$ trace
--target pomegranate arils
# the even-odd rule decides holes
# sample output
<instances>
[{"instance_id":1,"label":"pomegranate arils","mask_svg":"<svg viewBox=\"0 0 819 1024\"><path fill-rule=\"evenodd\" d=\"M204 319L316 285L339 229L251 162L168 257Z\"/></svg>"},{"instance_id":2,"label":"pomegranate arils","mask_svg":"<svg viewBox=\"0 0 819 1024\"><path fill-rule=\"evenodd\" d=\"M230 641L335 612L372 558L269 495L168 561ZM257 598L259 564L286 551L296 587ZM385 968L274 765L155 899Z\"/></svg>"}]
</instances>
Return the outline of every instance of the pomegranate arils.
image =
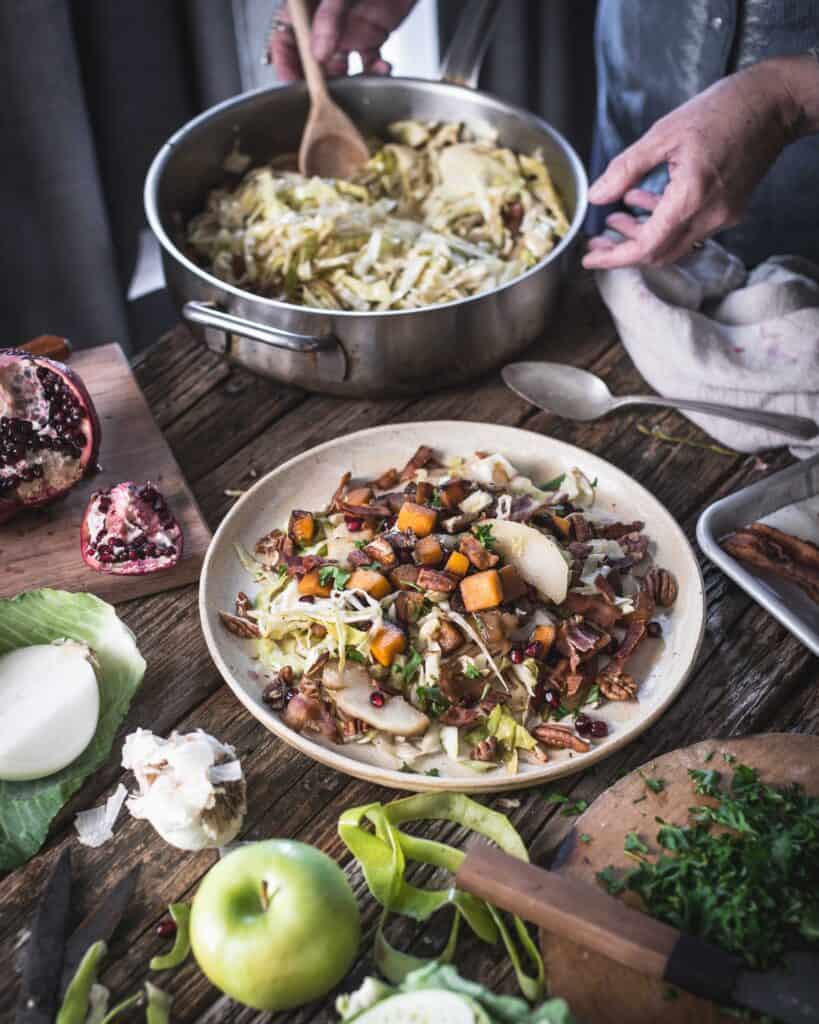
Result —
<instances>
[{"instance_id":1,"label":"pomegranate arils","mask_svg":"<svg viewBox=\"0 0 819 1024\"><path fill-rule=\"evenodd\" d=\"M531 658L537 660L542 660L546 652L543 644L538 641L533 641L526 646L525 651L526 658Z\"/></svg>"},{"instance_id":2,"label":"pomegranate arils","mask_svg":"<svg viewBox=\"0 0 819 1024\"><path fill-rule=\"evenodd\" d=\"M372 705L379 708L384 706L385 702L385 697L384 693L378 690L374 690L370 695L369 700Z\"/></svg>"},{"instance_id":3,"label":"pomegranate arils","mask_svg":"<svg viewBox=\"0 0 819 1024\"><path fill-rule=\"evenodd\" d=\"M25 506L43 505L64 494L95 468L100 438L99 422L91 399L79 378L67 366L18 350L11 349L0 352L0 492L0 522L5 521Z\"/></svg>"},{"instance_id":4,"label":"pomegranate arils","mask_svg":"<svg viewBox=\"0 0 819 1024\"><path fill-rule=\"evenodd\" d=\"M98 571L123 575L138 575L173 567L181 556L183 541L181 529L162 495L150 484L139 486L131 482L124 482L108 490L93 495L85 514L81 533L82 555L87 564Z\"/></svg>"},{"instance_id":5,"label":"pomegranate arils","mask_svg":"<svg viewBox=\"0 0 819 1024\"><path fill-rule=\"evenodd\" d=\"M523 650L519 647L513 647L509 653L509 657L513 664L521 664L524 659L524 654Z\"/></svg>"},{"instance_id":6,"label":"pomegranate arils","mask_svg":"<svg viewBox=\"0 0 819 1024\"><path fill-rule=\"evenodd\" d=\"M345 523L346 527L349 532L360 532L363 528L363 520L359 518L347 515L345 518Z\"/></svg>"},{"instance_id":7,"label":"pomegranate arils","mask_svg":"<svg viewBox=\"0 0 819 1024\"><path fill-rule=\"evenodd\" d=\"M157 925L155 930L158 937L166 938L174 936L177 931L177 924L170 918L163 918Z\"/></svg>"},{"instance_id":8,"label":"pomegranate arils","mask_svg":"<svg viewBox=\"0 0 819 1024\"><path fill-rule=\"evenodd\" d=\"M575 727L579 735L583 737L598 739L605 738L608 734L608 727L607 723L599 719L593 719L584 714L579 714L575 720Z\"/></svg>"}]
</instances>

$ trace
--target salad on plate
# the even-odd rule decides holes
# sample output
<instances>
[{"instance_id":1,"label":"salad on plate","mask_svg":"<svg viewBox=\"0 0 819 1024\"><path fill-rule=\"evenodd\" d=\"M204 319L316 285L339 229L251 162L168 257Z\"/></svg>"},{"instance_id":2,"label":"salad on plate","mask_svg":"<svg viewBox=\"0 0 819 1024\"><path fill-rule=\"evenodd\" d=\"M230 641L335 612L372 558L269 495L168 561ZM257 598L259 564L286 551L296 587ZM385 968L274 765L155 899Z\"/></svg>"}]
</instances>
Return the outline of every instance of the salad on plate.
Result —
<instances>
[{"instance_id":1,"label":"salad on plate","mask_svg":"<svg viewBox=\"0 0 819 1024\"><path fill-rule=\"evenodd\" d=\"M607 738L611 725L595 711L608 703L638 702L641 679L632 662L636 651L663 641L661 618L675 602L678 585L672 573L654 563L643 521L621 522L595 509L597 483L576 467L544 483L525 476L502 454L482 452L441 462L431 447L421 446L401 471L391 467L375 480L355 481L346 472L323 510L293 509L288 521L259 539L253 552L237 549L256 594L238 593L234 610L219 612L225 628L254 644L263 701L292 729L333 745L371 745L380 762L400 770L436 775L519 771L521 764L582 755Z\"/></svg>"},{"instance_id":2,"label":"salad on plate","mask_svg":"<svg viewBox=\"0 0 819 1024\"><path fill-rule=\"evenodd\" d=\"M493 134L477 134L462 124L401 121L389 125L390 142L378 145L369 161L350 180L310 178L283 167L281 158L246 172L236 185L211 191L204 211L192 219L185 230L188 255L225 282L271 298L317 308L363 311L401 310L454 301L488 291L514 279L541 261L570 229L565 209L541 154L521 155L499 145ZM248 158L237 152L230 155L227 168L246 169Z\"/></svg>"}]
</instances>

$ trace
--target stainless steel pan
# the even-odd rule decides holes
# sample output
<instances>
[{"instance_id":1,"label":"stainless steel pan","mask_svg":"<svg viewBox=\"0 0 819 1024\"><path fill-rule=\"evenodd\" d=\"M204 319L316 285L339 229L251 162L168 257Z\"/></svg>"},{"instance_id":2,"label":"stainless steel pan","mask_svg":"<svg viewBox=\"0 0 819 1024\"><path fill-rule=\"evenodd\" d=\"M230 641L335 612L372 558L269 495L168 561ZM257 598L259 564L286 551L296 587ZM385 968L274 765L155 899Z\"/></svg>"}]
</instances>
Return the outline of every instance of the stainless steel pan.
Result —
<instances>
[{"instance_id":1,"label":"stainless steel pan","mask_svg":"<svg viewBox=\"0 0 819 1024\"><path fill-rule=\"evenodd\" d=\"M381 135L388 123L400 119L459 121L496 128L501 144L527 154L540 147L570 213L571 230L547 258L518 279L476 297L410 311L359 312L312 309L258 296L224 282L192 263L178 243L185 222L204 207L207 192L225 181L223 162L238 139L255 166L280 153L296 152L308 110L308 95L303 83L245 93L213 107L177 131L154 158L144 187L147 218L162 247L167 286L184 319L215 349L237 363L259 373L313 390L354 397L420 392L473 378L517 355L540 333L555 303L566 257L585 217L587 181L580 159L564 138L540 118L474 89L442 81L358 76L329 82L330 93L363 129ZM479 0L467 5L454 47L443 64L448 78L474 85L496 7L491 1Z\"/></svg>"}]
</instances>

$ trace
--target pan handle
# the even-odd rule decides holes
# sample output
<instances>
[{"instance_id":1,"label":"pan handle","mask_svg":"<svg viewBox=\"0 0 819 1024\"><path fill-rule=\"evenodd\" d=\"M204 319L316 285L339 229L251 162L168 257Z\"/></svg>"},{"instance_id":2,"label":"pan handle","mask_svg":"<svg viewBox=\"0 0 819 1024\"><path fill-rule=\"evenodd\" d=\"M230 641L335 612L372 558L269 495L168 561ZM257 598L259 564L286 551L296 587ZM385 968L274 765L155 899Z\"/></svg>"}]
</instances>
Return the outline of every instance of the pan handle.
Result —
<instances>
[{"instance_id":1,"label":"pan handle","mask_svg":"<svg viewBox=\"0 0 819 1024\"><path fill-rule=\"evenodd\" d=\"M213 303L198 301L187 301L182 308L183 319L204 328L217 330L225 334L225 343L221 351L227 352L229 347L229 335L235 335L294 355L309 357L317 363L321 377L328 380L345 380L347 370L345 353L334 335L307 335L268 326L228 312Z\"/></svg>"},{"instance_id":2,"label":"pan handle","mask_svg":"<svg viewBox=\"0 0 819 1024\"><path fill-rule=\"evenodd\" d=\"M490 41L495 22L502 6L499 0L469 0L458 20L453 38L443 59L440 71L440 80L476 89L481 65Z\"/></svg>"}]
</instances>

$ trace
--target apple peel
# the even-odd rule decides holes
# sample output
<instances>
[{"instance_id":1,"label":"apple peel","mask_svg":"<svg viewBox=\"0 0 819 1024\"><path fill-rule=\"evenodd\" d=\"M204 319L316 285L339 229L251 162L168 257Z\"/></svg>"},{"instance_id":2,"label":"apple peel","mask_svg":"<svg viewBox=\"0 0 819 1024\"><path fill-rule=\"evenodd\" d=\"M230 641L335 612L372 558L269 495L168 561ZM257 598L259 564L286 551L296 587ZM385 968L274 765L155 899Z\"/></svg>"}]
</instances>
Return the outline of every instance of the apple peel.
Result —
<instances>
[{"instance_id":1,"label":"apple peel","mask_svg":"<svg viewBox=\"0 0 819 1024\"><path fill-rule=\"evenodd\" d=\"M417 820L444 820L469 828L491 840L506 852L525 861L529 859L525 845L507 817L459 793L423 793L385 804L375 803L350 809L341 815L338 826L339 836L359 863L370 891L383 908L374 941L374 960L381 974L393 984L398 984L410 973L433 961L409 955L393 947L385 936L386 921L391 912L403 914L417 921L426 920L437 910L447 906L455 907L455 915L445 949L432 960L442 963L451 962L455 952L460 924L463 919L480 939L493 944L500 936L512 963L520 989L529 1001L535 1002L542 997L545 988L543 960L523 921L514 916L514 937L498 911L488 903L451 886L443 890L425 890L409 884L405 879L406 863L410 860L445 868L455 875L465 855L462 851L443 843L404 833L399 826ZM524 958L534 966L534 974L527 973L523 965Z\"/></svg>"}]
</instances>

